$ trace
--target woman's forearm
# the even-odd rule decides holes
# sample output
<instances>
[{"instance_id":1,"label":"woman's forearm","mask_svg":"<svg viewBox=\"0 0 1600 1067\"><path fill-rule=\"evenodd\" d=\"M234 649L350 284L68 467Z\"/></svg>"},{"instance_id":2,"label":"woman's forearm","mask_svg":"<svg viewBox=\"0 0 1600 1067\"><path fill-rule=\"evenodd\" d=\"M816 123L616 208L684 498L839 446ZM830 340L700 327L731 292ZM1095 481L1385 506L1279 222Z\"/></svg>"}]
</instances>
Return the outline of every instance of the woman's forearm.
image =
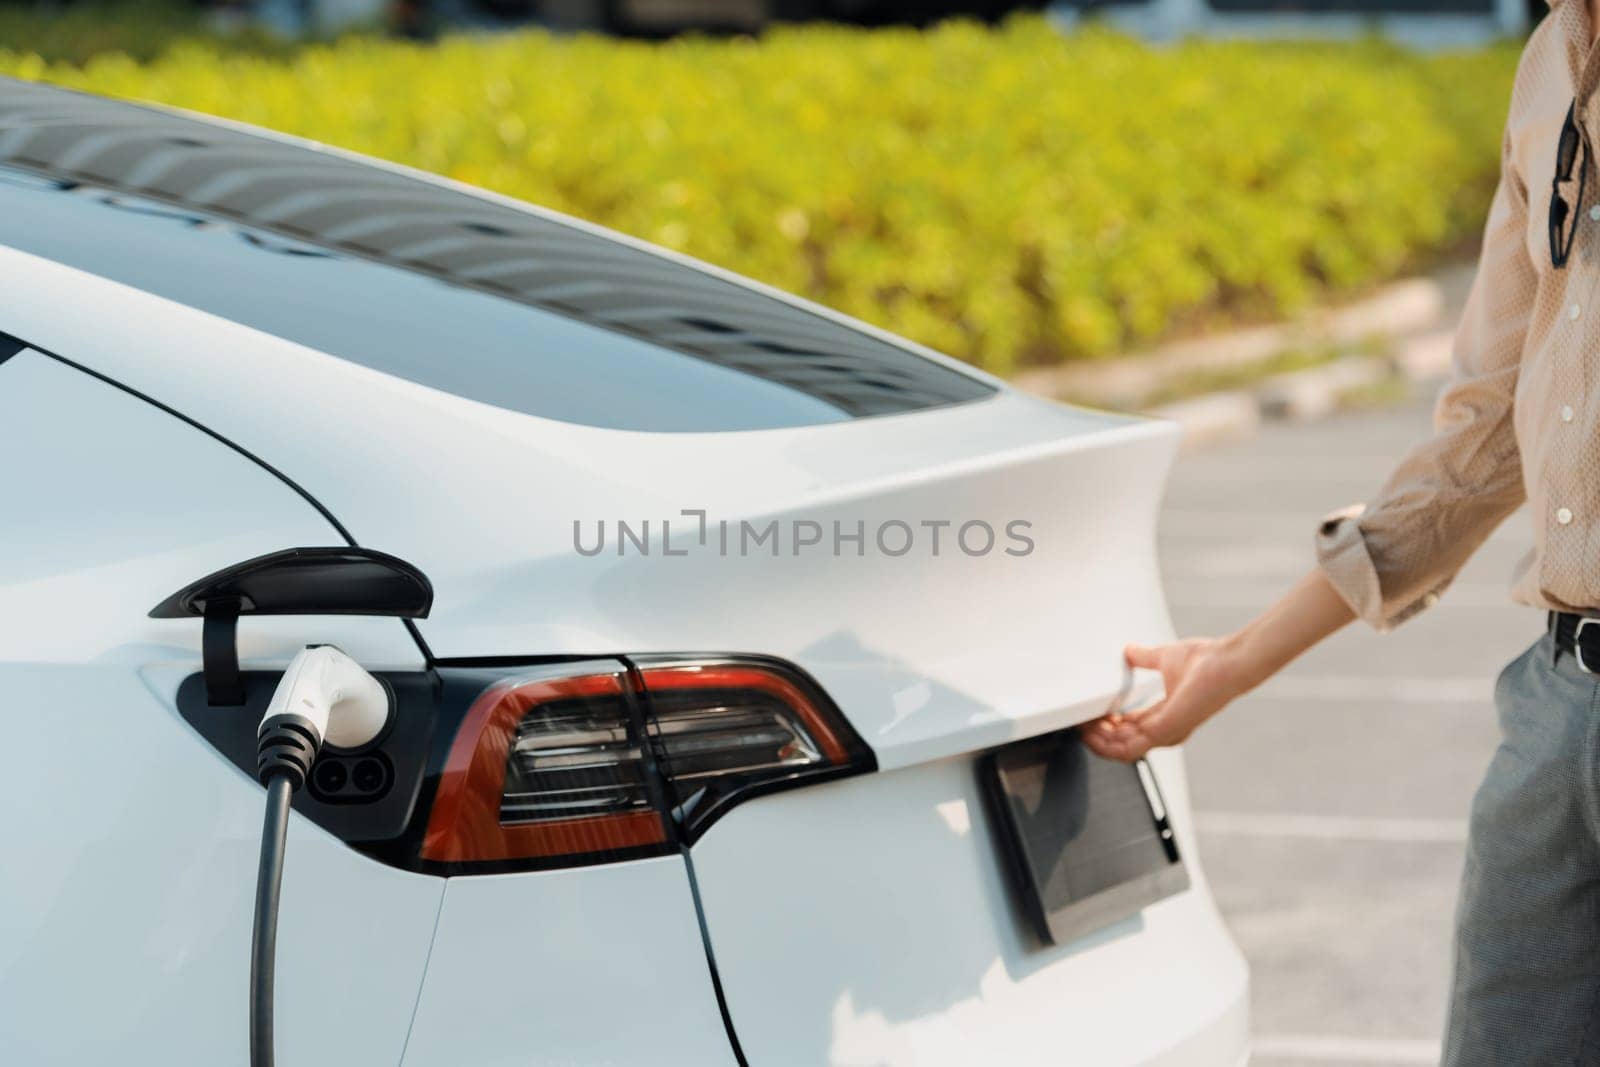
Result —
<instances>
[{"instance_id":1,"label":"woman's forearm","mask_svg":"<svg viewBox=\"0 0 1600 1067\"><path fill-rule=\"evenodd\" d=\"M1222 639L1223 650L1240 673L1241 693L1254 688L1281 670L1299 656L1355 619L1354 612L1320 569L1313 569L1298 581L1280 598L1248 624Z\"/></svg>"},{"instance_id":2,"label":"woman's forearm","mask_svg":"<svg viewBox=\"0 0 1600 1067\"><path fill-rule=\"evenodd\" d=\"M1256 687L1307 650L1354 619L1354 613L1321 571L1316 569L1298 581L1286 594L1245 627L1223 638L1192 638L1157 647L1129 646L1124 652L1129 665L1161 672L1167 696L1150 707L1123 714L1112 713L1085 728L1082 736L1091 749L1104 757L1128 760L1141 758L1150 748L1181 743L1195 728L1249 690Z\"/></svg>"}]
</instances>

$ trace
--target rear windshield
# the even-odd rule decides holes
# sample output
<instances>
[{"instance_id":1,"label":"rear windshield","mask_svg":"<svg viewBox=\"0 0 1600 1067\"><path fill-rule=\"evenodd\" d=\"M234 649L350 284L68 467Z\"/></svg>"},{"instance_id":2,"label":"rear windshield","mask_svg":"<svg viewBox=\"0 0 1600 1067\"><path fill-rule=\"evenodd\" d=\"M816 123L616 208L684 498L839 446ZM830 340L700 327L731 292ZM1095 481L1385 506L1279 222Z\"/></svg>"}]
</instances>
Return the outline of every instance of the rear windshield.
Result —
<instances>
[{"instance_id":1,"label":"rear windshield","mask_svg":"<svg viewBox=\"0 0 1600 1067\"><path fill-rule=\"evenodd\" d=\"M681 264L560 223L515 212L514 228L428 217L414 248L370 256L99 186L0 167L0 242L425 386L532 415L601 427L648 431L730 431L820 424L961 403L993 394L988 384L916 353Z\"/></svg>"}]
</instances>

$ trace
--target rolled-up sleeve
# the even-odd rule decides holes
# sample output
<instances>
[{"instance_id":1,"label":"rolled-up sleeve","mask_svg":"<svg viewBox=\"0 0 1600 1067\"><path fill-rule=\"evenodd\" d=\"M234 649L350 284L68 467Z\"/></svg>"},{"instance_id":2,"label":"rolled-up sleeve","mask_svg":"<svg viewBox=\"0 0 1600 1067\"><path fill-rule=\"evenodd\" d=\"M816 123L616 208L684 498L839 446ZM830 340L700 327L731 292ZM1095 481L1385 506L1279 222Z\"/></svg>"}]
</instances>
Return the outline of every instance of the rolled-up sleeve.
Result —
<instances>
[{"instance_id":1,"label":"rolled-up sleeve","mask_svg":"<svg viewBox=\"0 0 1600 1067\"><path fill-rule=\"evenodd\" d=\"M1527 247L1528 195L1510 163L1509 138L1502 150L1501 176L1490 210L1478 269L1454 342L1452 379L1441 395L1434 414L1434 435L1407 455L1368 504L1344 508L1327 515L1316 530L1316 550L1322 570L1360 618L1380 630L1389 630L1435 602L1494 527L1524 501L1524 486L1512 415L1519 368L1537 293L1537 275Z\"/></svg>"}]
</instances>

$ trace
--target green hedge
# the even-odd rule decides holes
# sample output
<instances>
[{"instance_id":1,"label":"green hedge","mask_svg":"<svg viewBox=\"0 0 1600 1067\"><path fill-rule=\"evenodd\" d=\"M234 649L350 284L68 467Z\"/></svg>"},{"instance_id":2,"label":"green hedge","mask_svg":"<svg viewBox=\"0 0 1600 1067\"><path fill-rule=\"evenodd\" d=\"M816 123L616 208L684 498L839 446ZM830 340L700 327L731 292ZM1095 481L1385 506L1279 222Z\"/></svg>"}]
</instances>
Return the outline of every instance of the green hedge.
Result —
<instances>
[{"instance_id":1,"label":"green hedge","mask_svg":"<svg viewBox=\"0 0 1600 1067\"><path fill-rule=\"evenodd\" d=\"M1488 199L1516 48L1509 44L1469 53L1421 56L1372 41L1343 44L1190 43L1157 50L1099 30L1064 36L1030 16L996 29L955 22L929 32L802 27L751 40L682 39L665 45L532 33L488 39L452 38L432 47L359 37L274 56L190 39L142 62L114 53L73 66L0 50L0 71L236 117L439 172L604 223L789 289L996 370L1096 355L1223 320L1279 314L1321 297L1370 285L1473 238Z\"/></svg>"}]
</instances>

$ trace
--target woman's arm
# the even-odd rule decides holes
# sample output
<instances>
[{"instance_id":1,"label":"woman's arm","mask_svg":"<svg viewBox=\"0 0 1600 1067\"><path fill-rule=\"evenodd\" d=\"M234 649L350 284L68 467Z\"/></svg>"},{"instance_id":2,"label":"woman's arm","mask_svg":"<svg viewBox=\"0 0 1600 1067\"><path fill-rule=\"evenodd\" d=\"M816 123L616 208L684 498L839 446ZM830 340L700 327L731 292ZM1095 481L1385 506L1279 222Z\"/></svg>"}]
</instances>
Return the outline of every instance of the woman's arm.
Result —
<instances>
[{"instance_id":1,"label":"woman's arm","mask_svg":"<svg viewBox=\"0 0 1600 1067\"><path fill-rule=\"evenodd\" d=\"M1411 451L1366 508L1337 512L1322 523L1315 540L1319 566L1253 622L1227 637L1192 639L1152 648L1129 646L1124 653L1130 665L1161 671L1167 696L1149 709L1105 717L1083 728L1085 743L1102 756L1133 761L1154 747L1181 743L1202 723L1358 615L1378 629L1390 629L1434 602L1476 547L1525 499L1519 450L1513 423L1516 388L1539 280L1527 239L1530 219L1528 189L1515 164L1510 130L1502 140L1501 176L1487 219L1479 267L1454 344L1454 377L1435 409L1435 435Z\"/></svg>"},{"instance_id":2,"label":"woman's arm","mask_svg":"<svg viewBox=\"0 0 1600 1067\"><path fill-rule=\"evenodd\" d=\"M1181 743L1201 724L1240 696L1261 684L1301 654L1352 621L1356 615L1319 568L1299 580L1282 598L1242 629L1222 638L1193 638L1158 647L1128 646L1124 652L1130 666L1161 671L1167 696L1147 709L1107 716L1085 726L1081 734L1086 744L1100 756L1131 761L1140 758L1151 748Z\"/></svg>"}]
</instances>

